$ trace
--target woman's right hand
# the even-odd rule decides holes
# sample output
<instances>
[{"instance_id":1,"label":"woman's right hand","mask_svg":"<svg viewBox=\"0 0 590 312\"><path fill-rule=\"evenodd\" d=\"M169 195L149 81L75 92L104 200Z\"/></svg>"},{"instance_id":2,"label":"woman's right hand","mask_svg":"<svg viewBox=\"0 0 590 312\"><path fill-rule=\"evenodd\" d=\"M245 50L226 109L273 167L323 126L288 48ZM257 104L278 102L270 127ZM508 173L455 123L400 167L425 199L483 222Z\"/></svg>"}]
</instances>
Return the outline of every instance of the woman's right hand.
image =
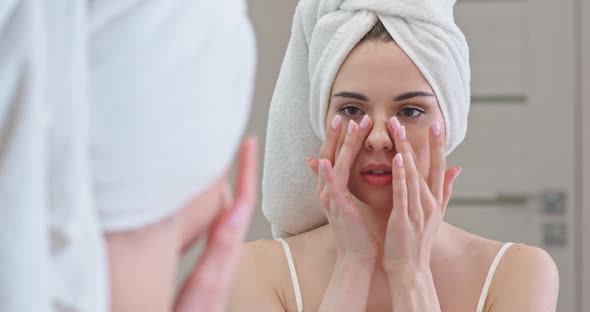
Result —
<instances>
[{"instance_id":1,"label":"woman's right hand","mask_svg":"<svg viewBox=\"0 0 590 312\"><path fill-rule=\"evenodd\" d=\"M327 132L326 139L321 149L319 159L310 158L309 163L317 178L317 189L322 206L335 236L338 261L349 261L370 264L376 262L380 253L378 243L370 231L360 212L366 205L350 192L348 185L349 178L352 165L372 125L371 119L366 115L359 125L353 121L349 122L342 147L338 151L338 143L343 127L342 118L337 114L332 121L330 127Z\"/></svg>"},{"instance_id":2,"label":"woman's right hand","mask_svg":"<svg viewBox=\"0 0 590 312\"><path fill-rule=\"evenodd\" d=\"M230 190L227 181L225 196L220 202L221 208L215 220L208 224L206 232L194 232L191 238L182 242L185 250L197 239L207 236L205 248L188 276L176 301L174 312L195 312L199 311L218 312L225 311L236 269L239 263L242 252L244 236L246 236L255 207L257 196L257 140L249 136L243 143L238 156L239 162L235 184L235 194ZM185 214L178 216L185 220L191 215ZM213 209L213 207L194 207L198 209ZM184 223L189 227L194 227L194 223Z\"/></svg>"}]
</instances>

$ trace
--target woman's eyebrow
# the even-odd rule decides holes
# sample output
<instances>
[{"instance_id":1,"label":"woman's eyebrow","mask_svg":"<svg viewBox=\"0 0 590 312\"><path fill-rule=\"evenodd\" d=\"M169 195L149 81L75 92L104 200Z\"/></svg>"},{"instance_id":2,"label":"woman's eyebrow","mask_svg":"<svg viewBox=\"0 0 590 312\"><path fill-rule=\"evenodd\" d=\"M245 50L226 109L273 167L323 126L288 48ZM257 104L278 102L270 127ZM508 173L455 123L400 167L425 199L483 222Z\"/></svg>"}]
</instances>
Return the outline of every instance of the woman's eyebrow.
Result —
<instances>
[{"instance_id":1,"label":"woman's eyebrow","mask_svg":"<svg viewBox=\"0 0 590 312\"><path fill-rule=\"evenodd\" d=\"M333 95L333 97L344 97L356 99L358 100L367 102L368 101L368 97L362 94L357 93L353 92L343 91L345 92L340 92Z\"/></svg>"},{"instance_id":2,"label":"woman's eyebrow","mask_svg":"<svg viewBox=\"0 0 590 312\"><path fill-rule=\"evenodd\" d=\"M414 97L421 96L434 96L434 94L426 92L420 91L416 91L414 92L409 92L401 94L394 98L394 101L400 101L409 99Z\"/></svg>"}]
</instances>

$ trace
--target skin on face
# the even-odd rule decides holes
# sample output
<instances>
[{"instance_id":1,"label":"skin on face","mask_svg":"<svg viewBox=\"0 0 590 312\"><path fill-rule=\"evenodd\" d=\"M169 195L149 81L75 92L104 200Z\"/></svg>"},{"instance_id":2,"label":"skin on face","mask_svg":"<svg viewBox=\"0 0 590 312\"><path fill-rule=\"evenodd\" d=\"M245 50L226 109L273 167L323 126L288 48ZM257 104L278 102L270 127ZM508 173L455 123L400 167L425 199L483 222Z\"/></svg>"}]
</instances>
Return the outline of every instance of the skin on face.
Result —
<instances>
[{"instance_id":1,"label":"skin on face","mask_svg":"<svg viewBox=\"0 0 590 312\"><path fill-rule=\"evenodd\" d=\"M429 131L435 120L441 123L441 135L445 138L445 128L442 114L432 88L416 66L395 42L369 41L360 44L349 54L336 76L332 89L325 127L330 127L331 120L337 115L342 116L343 128L339 139L337 153L342 146L350 120L359 124L365 114L371 118L373 125L353 164L349 181L349 190L359 199L374 209L392 209L392 184L381 186L370 185L362 177L361 173L368 164L385 164L391 167L393 159L397 152L393 140L388 134L387 125L391 117L396 116L402 125L406 127L407 139L411 145L415 154L417 170L427 178L430 165L429 140Z\"/></svg>"}]
</instances>

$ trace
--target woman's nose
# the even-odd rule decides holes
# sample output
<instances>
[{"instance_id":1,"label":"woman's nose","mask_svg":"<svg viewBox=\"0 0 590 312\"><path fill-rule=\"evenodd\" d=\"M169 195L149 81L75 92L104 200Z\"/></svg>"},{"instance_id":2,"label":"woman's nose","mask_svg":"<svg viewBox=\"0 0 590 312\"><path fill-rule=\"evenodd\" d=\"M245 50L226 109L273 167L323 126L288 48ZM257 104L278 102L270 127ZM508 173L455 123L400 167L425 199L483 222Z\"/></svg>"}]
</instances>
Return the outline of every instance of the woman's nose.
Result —
<instances>
[{"instance_id":1,"label":"woman's nose","mask_svg":"<svg viewBox=\"0 0 590 312\"><path fill-rule=\"evenodd\" d=\"M393 148L393 144L392 140L389 135L387 128L387 120L379 122L375 122L365 142L365 148L371 151L382 151L380 150L391 151Z\"/></svg>"}]
</instances>

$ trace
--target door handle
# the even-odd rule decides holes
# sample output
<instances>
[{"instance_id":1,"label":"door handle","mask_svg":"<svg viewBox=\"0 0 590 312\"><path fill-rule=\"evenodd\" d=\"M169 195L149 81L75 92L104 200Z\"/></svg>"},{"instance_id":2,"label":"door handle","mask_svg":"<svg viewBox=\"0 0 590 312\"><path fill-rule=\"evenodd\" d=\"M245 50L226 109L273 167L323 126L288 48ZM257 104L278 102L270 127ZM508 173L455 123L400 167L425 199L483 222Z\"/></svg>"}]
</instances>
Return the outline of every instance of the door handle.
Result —
<instances>
[{"instance_id":1,"label":"door handle","mask_svg":"<svg viewBox=\"0 0 590 312\"><path fill-rule=\"evenodd\" d=\"M450 199L449 205L454 206L507 206L524 205L529 201L529 196L524 195L520 194L499 194L493 197L454 197Z\"/></svg>"},{"instance_id":2,"label":"door handle","mask_svg":"<svg viewBox=\"0 0 590 312\"><path fill-rule=\"evenodd\" d=\"M541 200L544 214L564 214L566 205L565 206L566 193L562 191L547 190L536 194L516 193L516 194L499 192L496 196L487 198L485 197L457 197L451 198L449 205L454 206L526 206L527 203L532 200Z\"/></svg>"}]
</instances>

